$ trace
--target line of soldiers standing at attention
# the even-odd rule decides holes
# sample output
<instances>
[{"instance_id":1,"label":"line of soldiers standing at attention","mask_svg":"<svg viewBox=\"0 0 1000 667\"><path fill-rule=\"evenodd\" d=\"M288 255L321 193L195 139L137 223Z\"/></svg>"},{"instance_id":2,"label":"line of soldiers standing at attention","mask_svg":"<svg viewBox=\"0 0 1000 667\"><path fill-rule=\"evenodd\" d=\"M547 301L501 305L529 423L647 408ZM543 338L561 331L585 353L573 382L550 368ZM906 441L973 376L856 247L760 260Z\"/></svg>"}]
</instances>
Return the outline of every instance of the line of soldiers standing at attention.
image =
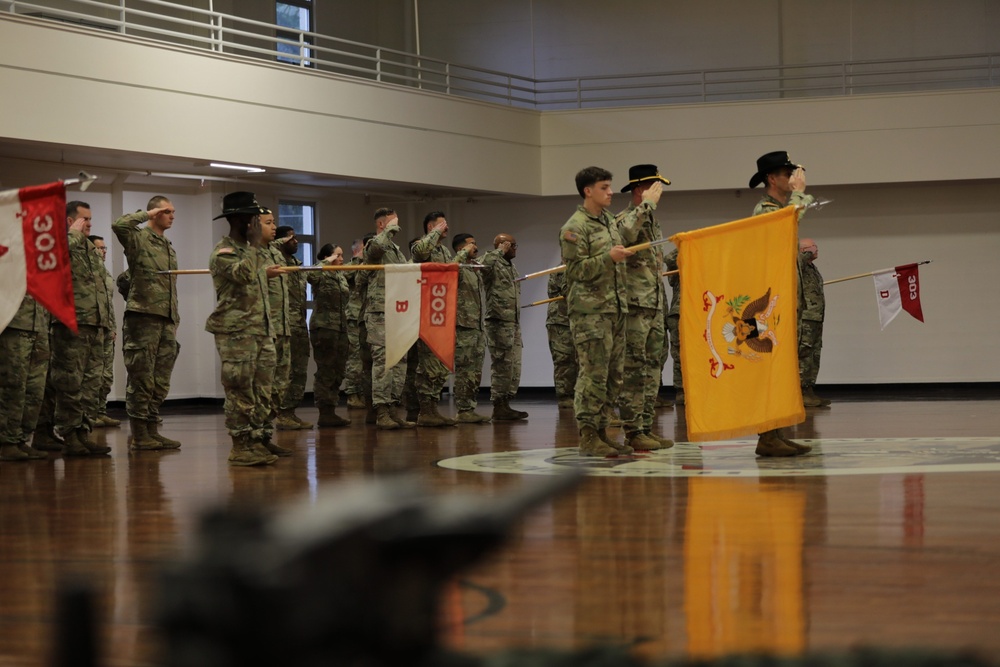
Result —
<instances>
[{"instance_id":1,"label":"line of soldiers standing at attention","mask_svg":"<svg viewBox=\"0 0 1000 667\"><path fill-rule=\"evenodd\" d=\"M581 455L598 457L628 455L635 451L670 448L674 443L652 431L663 366L668 356L673 357L673 379L677 404L685 403L679 351L679 273L669 278L674 295L668 307L660 271L677 269L677 249L664 256L659 245L635 252L627 247L664 238L654 214L667 181L652 163L630 167L629 180L622 192L631 194L630 204L615 217L610 214L612 173L598 167L587 167L576 175L576 185L583 202L560 230L559 237L565 272L550 275L548 297L564 297L550 303L546 321L559 408L573 408L580 433L579 447ZM815 395L814 386L818 374L825 306L822 277L813 264L819 252L814 240L800 238L798 331L800 379L805 407L826 407L830 402ZM776 151L760 157L749 187L765 184L765 193L752 214L759 215L790 205L806 207L814 199L805 193L804 169L790 161L786 152ZM758 434L757 456L796 456L810 452L811 447L785 437L780 428ZM624 443L609 435L606 429L615 422L615 408L625 431Z\"/></svg>"}]
</instances>

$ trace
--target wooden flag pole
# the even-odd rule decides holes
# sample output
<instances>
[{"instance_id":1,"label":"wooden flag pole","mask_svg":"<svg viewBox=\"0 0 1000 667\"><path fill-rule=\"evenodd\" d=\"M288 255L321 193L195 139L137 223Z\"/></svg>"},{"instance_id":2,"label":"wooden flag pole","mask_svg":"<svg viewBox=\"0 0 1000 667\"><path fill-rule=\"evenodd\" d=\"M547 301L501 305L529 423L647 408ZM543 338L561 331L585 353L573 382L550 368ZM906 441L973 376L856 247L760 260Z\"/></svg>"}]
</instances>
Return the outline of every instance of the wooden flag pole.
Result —
<instances>
[{"instance_id":1,"label":"wooden flag pole","mask_svg":"<svg viewBox=\"0 0 1000 667\"><path fill-rule=\"evenodd\" d=\"M892 271L895 271L895 267L864 273L830 280L823 283L824 286L837 283L858 279ZM930 264L932 260L924 260L913 264L919 265Z\"/></svg>"},{"instance_id":2,"label":"wooden flag pole","mask_svg":"<svg viewBox=\"0 0 1000 667\"><path fill-rule=\"evenodd\" d=\"M520 282L555 273L562 272L567 268L565 264L522 276L516 279L515 282ZM656 241L646 242L627 247L626 249L634 252L638 252L664 243L669 242L669 238L664 238Z\"/></svg>"},{"instance_id":3,"label":"wooden flag pole","mask_svg":"<svg viewBox=\"0 0 1000 667\"><path fill-rule=\"evenodd\" d=\"M566 299L562 296L558 296L530 303L522 307L522 309L531 307L536 306L542 305ZM667 271L660 274L663 276L669 276L678 274L680 270L673 270L671 271Z\"/></svg>"}]
</instances>

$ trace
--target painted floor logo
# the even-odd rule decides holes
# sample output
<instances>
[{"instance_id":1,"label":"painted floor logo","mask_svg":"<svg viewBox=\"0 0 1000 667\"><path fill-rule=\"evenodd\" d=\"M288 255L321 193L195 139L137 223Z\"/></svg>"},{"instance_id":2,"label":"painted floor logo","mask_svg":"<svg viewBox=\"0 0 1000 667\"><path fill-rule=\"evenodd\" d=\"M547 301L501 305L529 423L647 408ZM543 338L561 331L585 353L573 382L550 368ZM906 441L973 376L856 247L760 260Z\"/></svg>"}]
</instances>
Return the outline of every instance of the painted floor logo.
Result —
<instances>
[{"instance_id":1,"label":"painted floor logo","mask_svg":"<svg viewBox=\"0 0 1000 667\"><path fill-rule=\"evenodd\" d=\"M800 441L814 446L809 455L786 458L759 458L754 455L756 440L735 440L706 443L679 443L671 449L640 453L627 457L601 459L579 455L577 448L558 448L469 455L441 460L436 464L443 468L472 472L532 475L558 474L568 468L581 469L592 475L630 477L753 477L820 476L909 473L1000 471L1000 437L946 438L924 438L817 439Z\"/></svg>"}]
</instances>

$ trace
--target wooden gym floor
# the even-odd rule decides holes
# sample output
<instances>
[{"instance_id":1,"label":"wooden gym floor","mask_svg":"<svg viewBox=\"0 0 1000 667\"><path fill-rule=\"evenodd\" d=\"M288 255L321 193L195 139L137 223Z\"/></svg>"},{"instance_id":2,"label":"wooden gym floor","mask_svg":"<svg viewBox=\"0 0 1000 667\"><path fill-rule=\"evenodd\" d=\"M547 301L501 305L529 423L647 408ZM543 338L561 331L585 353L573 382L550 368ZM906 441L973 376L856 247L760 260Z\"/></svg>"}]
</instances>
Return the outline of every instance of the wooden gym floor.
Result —
<instances>
[{"instance_id":1,"label":"wooden gym floor","mask_svg":"<svg viewBox=\"0 0 1000 667\"><path fill-rule=\"evenodd\" d=\"M515 646L570 648L602 643L631 647L640 657L717 656L732 652L763 651L794 654L858 646L975 649L992 658L1000 654L1000 394L994 385L957 392L825 392L836 400L830 409L813 409L795 434L814 443L815 453L796 459L756 460L751 440L686 445L683 415L672 409L659 410L660 433L680 441L673 449L627 460L592 461L576 457L573 416L544 395L512 402L531 413L526 422L383 433L362 425L363 411L349 411L355 422L348 428L279 432L278 442L295 449L295 455L264 469L232 469L225 463L229 448L220 407L171 408L161 431L184 442L181 451L128 453L127 426L97 431L113 451L110 457L0 464L0 665L40 665L50 656L55 584L65 576L82 575L99 590L101 665L154 665L160 646L149 616L158 565L189 548L199 511L214 504L274 504L308 495L341 481L408 472L434 492L500 495L538 476L581 465L592 473L579 488L527 516L504 548L462 576L447 592L445 634L450 645L476 654ZM316 410L304 407L298 415L315 421Z\"/></svg>"}]
</instances>

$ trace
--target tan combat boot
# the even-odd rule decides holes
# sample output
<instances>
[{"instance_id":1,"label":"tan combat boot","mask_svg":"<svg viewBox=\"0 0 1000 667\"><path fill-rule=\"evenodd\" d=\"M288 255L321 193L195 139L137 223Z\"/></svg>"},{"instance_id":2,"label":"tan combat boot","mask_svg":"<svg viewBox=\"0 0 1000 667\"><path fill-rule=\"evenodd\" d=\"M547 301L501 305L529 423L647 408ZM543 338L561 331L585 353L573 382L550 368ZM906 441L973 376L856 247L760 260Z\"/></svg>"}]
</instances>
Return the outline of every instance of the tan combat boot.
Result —
<instances>
[{"instance_id":1,"label":"tan combat boot","mask_svg":"<svg viewBox=\"0 0 1000 667\"><path fill-rule=\"evenodd\" d=\"M293 450L282 446L272 441L271 436L263 436L263 437L257 444L263 447L270 454L280 457L285 457L292 456Z\"/></svg>"},{"instance_id":2,"label":"tan combat boot","mask_svg":"<svg viewBox=\"0 0 1000 667\"><path fill-rule=\"evenodd\" d=\"M349 425L352 423L351 419L344 418L336 414L335 407L324 405L319 407L319 415L317 423L318 427L341 427Z\"/></svg>"},{"instance_id":3,"label":"tan combat boot","mask_svg":"<svg viewBox=\"0 0 1000 667\"><path fill-rule=\"evenodd\" d=\"M116 419L112 418L106 414L100 414L94 421L94 427L117 427L121 425L121 421Z\"/></svg>"},{"instance_id":4,"label":"tan combat boot","mask_svg":"<svg viewBox=\"0 0 1000 667\"><path fill-rule=\"evenodd\" d=\"M672 439L665 438L649 431L648 435L659 442L661 446L660 449L667 449L673 447L675 443Z\"/></svg>"},{"instance_id":5,"label":"tan combat boot","mask_svg":"<svg viewBox=\"0 0 1000 667\"><path fill-rule=\"evenodd\" d=\"M32 447L37 450L59 452L63 451L63 444L53 433L51 429L51 425L38 425L32 437Z\"/></svg>"},{"instance_id":6,"label":"tan combat boot","mask_svg":"<svg viewBox=\"0 0 1000 667\"><path fill-rule=\"evenodd\" d=\"M809 408L822 407L823 405L822 401L816 396L811 387L804 386L801 388L804 408L805 407Z\"/></svg>"},{"instance_id":7,"label":"tan combat boot","mask_svg":"<svg viewBox=\"0 0 1000 667\"><path fill-rule=\"evenodd\" d=\"M641 431L628 434L626 438L626 443L637 451L651 451L665 448L659 440L648 433Z\"/></svg>"},{"instance_id":8,"label":"tan combat boot","mask_svg":"<svg viewBox=\"0 0 1000 667\"><path fill-rule=\"evenodd\" d=\"M150 437L160 443L163 449L179 449L182 443L176 440L171 439L164 436L158 432L158 423L155 419L146 421L147 427L147 431Z\"/></svg>"},{"instance_id":9,"label":"tan combat boot","mask_svg":"<svg viewBox=\"0 0 1000 667\"><path fill-rule=\"evenodd\" d=\"M519 420L527 418L528 413L515 410L510 407L508 398L500 398L493 401L494 407L492 417L492 421L510 421Z\"/></svg>"},{"instance_id":10,"label":"tan combat boot","mask_svg":"<svg viewBox=\"0 0 1000 667\"><path fill-rule=\"evenodd\" d=\"M557 400L557 407L560 409L573 409L574 405L574 401L573 397L569 396L567 397L559 397Z\"/></svg>"},{"instance_id":11,"label":"tan combat boot","mask_svg":"<svg viewBox=\"0 0 1000 667\"><path fill-rule=\"evenodd\" d=\"M601 441L615 449L619 455L630 455L634 453L634 449L627 442L623 444L618 442L607 433L606 428L601 428L597 430L598 436L601 440Z\"/></svg>"},{"instance_id":12,"label":"tan combat boot","mask_svg":"<svg viewBox=\"0 0 1000 667\"><path fill-rule=\"evenodd\" d=\"M347 400L347 407L351 409L357 409L366 407L365 401L363 396L359 393L349 394Z\"/></svg>"},{"instance_id":13,"label":"tan combat boot","mask_svg":"<svg viewBox=\"0 0 1000 667\"><path fill-rule=\"evenodd\" d=\"M17 445L20 450L27 455L29 459L38 460L48 459L48 455L43 451L41 451L25 443L21 443Z\"/></svg>"},{"instance_id":14,"label":"tan combat boot","mask_svg":"<svg viewBox=\"0 0 1000 667\"><path fill-rule=\"evenodd\" d=\"M0 445L0 461L25 461L29 460L29 456L19 448L19 443L7 443Z\"/></svg>"},{"instance_id":15,"label":"tan combat boot","mask_svg":"<svg viewBox=\"0 0 1000 667\"><path fill-rule=\"evenodd\" d=\"M436 401L426 399L421 401L419 412L416 422L418 426L438 427L449 426L454 426L457 422L454 420L446 417L440 413Z\"/></svg>"},{"instance_id":16,"label":"tan combat boot","mask_svg":"<svg viewBox=\"0 0 1000 667\"><path fill-rule=\"evenodd\" d=\"M407 409L406 418L401 420L395 413L391 405L388 411L388 413L391 419L401 428L409 429L416 428L417 425L415 419L410 419L410 411Z\"/></svg>"},{"instance_id":17,"label":"tan combat boot","mask_svg":"<svg viewBox=\"0 0 1000 667\"><path fill-rule=\"evenodd\" d=\"M593 427L585 426L580 431L579 451L580 455L598 457L602 458L610 456L618 456L617 450L601 440L597 432Z\"/></svg>"},{"instance_id":18,"label":"tan combat boot","mask_svg":"<svg viewBox=\"0 0 1000 667\"><path fill-rule=\"evenodd\" d=\"M375 407L376 419L376 427L380 430L396 430L402 427L392 416L390 406L386 405L379 405Z\"/></svg>"},{"instance_id":19,"label":"tan combat boot","mask_svg":"<svg viewBox=\"0 0 1000 667\"><path fill-rule=\"evenodd\" d=\"M755 452L757 456L766 457L789 457L798 455L798 451L787 444L778 437L774 431L769 431L759 435L759 437Z\"/></svg>"},{"instance_id":20,"label":"tan combat boot","mask_svg":"<svg viewBox=\"0 0 1000 667\"><path fill-rule=\"evenodd\" d=\"M299 430L300 427L298 422L293 417L290 410L278 410L275 420L275 425L276 429L281 431L288 430Z\"/></svg>"},{"instance_id":21,"label":"tan combat boot","mask_svg":"<svg viewBox=\"0 0 1000 667\"><path fill-rule=\"evenodd\" d=\"M778 430L776 433L777 437L786 445L790 447L796 451L797 455L805 454L812 451L812 447L789 438L785 437L782 431Z\"/></svg>"},{"instance_id":22,"label":"tan combat boot","mask_svg":"<svg viewBox=\"0 0 1000 667\"><path fill-rule=\"evenodd\" d=\"M471 424L478 423L490 423L491 418L487 416L479 414L473 410L458 411L456 422L461 423L467 423Z\"/></svg>"},{"instance_id":23,"label":"tan combat boot","mask_svg":"<svg viewBox=\"0 0 1000 667\"><path fill-rule=\"evenodd\" d=\"M299 430L305 430L313 428L313 424L309 422L303 420L297 416L293 408L290 412L290 416L298 425Z\"/></svg>"},{"instance_id":24,"label":"tan combat boot","mask_svg":"<svg viewBox=\"0 0 1000 667\"><path fill-rule=\"evenodd\" d=\"M163 443L156 439L149 433L148 422L145 420L134 418L130 418L131 434L129 445L130 450L137 451L158 451L164 449Z\"/></svg>"},{"instance_id":25,"label":"tan combat boot","mask_svg":"<svg viewBox=\"0 0 1000 667\"><path fill-rule=\"evenodd\" d=\"M251 444L247 435L240 436L232 436L232 447L228 459L229 466L250 466L269 465L278 460L278 456L267 453L262 453L254 449Z\"/></svg>"},{"instance_id":26,"label":"tan combat boot","mask_svg":"<svg viewBox=\"0 0 1000 667\"><path fill-rule=\"evenodd\" d=\"M675 405L685 405L685 398L684 391L682 388L676 390L675 397L674 401Z\"/></svg>"}]
</instances>

